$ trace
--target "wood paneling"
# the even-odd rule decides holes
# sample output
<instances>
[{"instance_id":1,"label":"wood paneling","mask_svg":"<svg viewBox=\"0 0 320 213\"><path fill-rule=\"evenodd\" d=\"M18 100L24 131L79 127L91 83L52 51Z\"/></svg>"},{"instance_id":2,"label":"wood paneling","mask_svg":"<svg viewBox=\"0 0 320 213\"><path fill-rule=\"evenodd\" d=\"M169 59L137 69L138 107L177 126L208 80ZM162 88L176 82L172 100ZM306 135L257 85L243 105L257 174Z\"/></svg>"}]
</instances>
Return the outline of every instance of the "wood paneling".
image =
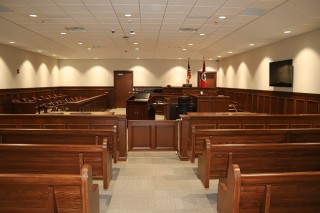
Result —
<instances>
[{"instance_id":1,"label":"wood paneling","mask_svg":"<svg viewBox=\"0 0 320 213\"><path fill-rule=\"evenodd\" d=\"M129 151L136 150L171 150L176 151L178 146L178 121L172 121L150 120L129 120L128 123L128 137Z\"/></svg>"},{"instance_id":2,"label":"wood paneling","mask_svg":"<svg viewBox=\"0 0 320 213\"><path fill-rule=\"evenodd\" d=\"M280 114L320 114L320 94L301 93L285 92L275 91L253 90L247 89L225 88L218 88L218 94L222 94L228 96L230 96L230 100L238 103L240 111L257 112L261 113Z\"/></svg>"}]
</instances>

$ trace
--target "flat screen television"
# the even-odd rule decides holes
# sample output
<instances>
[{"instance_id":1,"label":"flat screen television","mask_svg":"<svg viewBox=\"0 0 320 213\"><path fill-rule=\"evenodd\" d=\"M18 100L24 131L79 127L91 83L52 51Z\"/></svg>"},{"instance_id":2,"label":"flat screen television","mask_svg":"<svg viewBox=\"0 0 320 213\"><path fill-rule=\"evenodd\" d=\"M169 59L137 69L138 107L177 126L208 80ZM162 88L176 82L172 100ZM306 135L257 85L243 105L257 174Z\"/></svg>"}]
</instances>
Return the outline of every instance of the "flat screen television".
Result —
<instances>
[{"instance_id":1,"label":"flat screen television","mask_svg":"<svg viewBox=\"0 0 320 213\"><path fill-rule=\"evenodd\" d=\"M287 60L280 61L270 62L269 67L269 84L270 86L281 87L292 87L293 83L293 60L291 59Z\"/></svg>"}]
</instances>

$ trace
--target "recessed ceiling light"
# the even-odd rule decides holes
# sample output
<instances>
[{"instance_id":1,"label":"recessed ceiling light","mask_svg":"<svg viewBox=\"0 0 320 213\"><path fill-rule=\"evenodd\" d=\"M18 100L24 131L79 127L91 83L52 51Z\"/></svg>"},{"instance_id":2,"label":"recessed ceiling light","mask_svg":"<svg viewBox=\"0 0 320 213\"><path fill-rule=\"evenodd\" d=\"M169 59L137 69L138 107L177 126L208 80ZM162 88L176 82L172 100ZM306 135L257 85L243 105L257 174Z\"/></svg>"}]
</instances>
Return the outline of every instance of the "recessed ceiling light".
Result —
<instances>
[{"instance_id":1,"label":"recessed ceiling light","mask_svg":"<svg viewBox=\"0 0 320 213\"><path fill-rule=\"evenodd\" d=\"M194 44L190 43L187 45L191 46Z\"/></svg>"},{"instance_id":2,"label":"recessed ceiling light","mask_svg":"<svg viewBox=\"0 0 320 213\"><path fill-rule=\"evenodd\" d=\"M284 34L288 34L292 32L289 30L286 31L284 31Z\"/></svg>"},{"instance_id":3,"label":"recessed ceiling light","mask_svg":"<svg viewBox=\"0 0 320 213\"><path fill-rule=\"evenodd\" d=\"M184 48L182 50L186 51L188 49Z\"/></svg>"},{"instance_id":4,"label":"recessed ceiling light","mask_svg":"<svg viewBox=\"0 0 320 213\"><path fill-rule=\"evenodd\" d=\"M80 42L77 44L81 45L84 43Z\"/></svg>"},{"instance_id":5,"label":"recessed ceiling light","mask_svg":"<svg viewBox=\"0 0 320 213\"><path fill-rule=\"evenodd\" d=\"M62 32L59 34L64 35L68 33Z\"/></svg>"},{"instance_id":6,"label":"recessed ceiling light","mask_svg":"<svg viewBox=\"0 0 320 213\"><path fill-rule=\"evenodd\" d=\"M30 14L29 16L34 18L39 16L35 14Z\"/></svg>"},{"instance_id":7,"label":"recessed ceiling light","mask_svg":"<svg viewBox=\"0 0 320 213\"><path fill-rule=\"evenodd\" d=\"M227 17L225 16L219 16L219 19L225 19Z\"/></svg>"},{"instance_id":8,"label":"recessed ceiling light","mask_svg":"<svg viewBox=\"0 0 320 213\"><path fill-rule=\"evenodd\" d=\"M249 46L254 46L255 44L254 43L250 43Z\"/></svg>"},{"instance_id":9,"label":"recessed ceiling light","mask_svg":"<svg viewBox=\"0 0 320 213\"><path fill-rule=\"evenodd\" d=\"M91 50L90 46L89 48L88 46L87 50Z\"/></svg>"},{"instance_id":10,"label":"recessed ceiling light","mask_svg":"<svg viewBox=\"0 0 320 213\"><path fill-rule=\"evenodd\" d=\"M228 53L230 54L234 52L230 51Z\"/></svg>"},{"instance_id":11,"label":"recessed ceiling light","mask_svg":"<svg viewBox=\"0 0 320 213\"><path fill-rule=\"evenodd\" d=\"M198 35L203 36L207 34L201 33Z\"/></svg>"},{"instance_id":12,"label":"recessed ceiling light","mask_svg":"<svg viewBox=\"0 0 320 213\"><path fill-rule=\"evenodd\" d=\"M11 44L12 44L16 43L13 41L8 42Z\"/></svg>"},{"instance_id":13,"label":"recessed ceiling light","mask_svg":"<svg viewBox=\"0 0 320 213\"><path fill-rule=\"evenodd\" d=\"M216 57L221 58L220 54L219 56Z\"/></svg>"},{"instance_id":14,"label":"recessed ceiling light","mask_svg":"<svg viewBox=\"0 0 320 213\"><path fill-rule=\"evenodd\" d=\"M136 42L132 43L135 45L138 45L138 43Z\"/></svg>"},{"instance_id":15,"label":"recessed ceiling light","mask_svg":"<svg viewBox=\"0 0 320 213\"><path fill-rule=\"evenodd\" d=\"M125 14L125 17L131 17L133 15L129 14Z\"/></svg>"},{"instance_id":16,"label":"recessed ceiling light","mask_svg":"<svg viewBox=\"0 0 320 213\"><path fill-rule=\"evenodd\" d=\"M213 60L211 57L209 60Z\"/></svg>"}]
</instances>

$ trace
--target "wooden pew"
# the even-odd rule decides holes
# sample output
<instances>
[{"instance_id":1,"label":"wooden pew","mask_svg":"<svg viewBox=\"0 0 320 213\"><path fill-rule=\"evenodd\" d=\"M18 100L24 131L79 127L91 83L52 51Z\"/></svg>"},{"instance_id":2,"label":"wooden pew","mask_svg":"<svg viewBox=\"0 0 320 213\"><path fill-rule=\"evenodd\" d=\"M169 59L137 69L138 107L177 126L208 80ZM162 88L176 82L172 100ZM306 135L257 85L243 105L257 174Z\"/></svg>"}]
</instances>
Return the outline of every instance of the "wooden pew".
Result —
<instances>
[{"instance_id":1,"label":"wooden pew","mask_svg":"<svg viewBox=\"0 0 320 213\"><path fill-rule=\"evenodd\" d=\"M107 144L105 143L102 145L73 145L65 144L67 145L51 144L0 144L0 173L37 173L60 174L79 174L83 165L87 164L91 165L93 172L93 178L103 180L103 187L107 189L112 178L112 160L107 149Z\"/></svg>"},{"instance_id":2,"label":"wooden pew","mask_svg":"<svg viewBox=\"0 0 320 213\"><path fill-rule=\"evenodd\" d=\"M0 114L0 128L19 128L42 129L109 129L114 127L112 126L117 126L117 133L118 147L119 155L118 160L125 161L127 157L127 144L126 140L127 136L126 126L127 128L126 119L126 115L110 115L110 113L93 113L91 114L72 114L68 115L62 114L37 114L31 115L23 114L19 115L5 114Z\"/></svg>"},{"instance_id":3,"label":"wooden pew","mask_svg":"<svg viewBox=\"0 0 320 213\"><path fill-rule=\"evenodd\" d=\"M213 126L203 125L192 125L192 141L190 144L191 146L188 150L188 154L189 160L193 163L196 156L202 154L203 142L205 139L209 139L212 144L234 144L257 143L283 143L306 142L320 142L320 128L312 128L290 129L207 129Z\"/></svg>"},{"instance_id":4,"label":"wooden pew","mask_svg":"<svg viewBox=\"0 0 320 213\"><path fill-rule=\"evenodd\" d=\"M203 155L198 155L198 175L204 186L207 188L209 187L209 179L219 178L227 176L227 169L229 164L239 164L243 172L248 173L273 172L288 172L311 171L320 171L320 143L282 143L246 144L213 144L207 139L204 144L204 150Z\"/></svg>"},{"instance_id":5,"label":"wooden pew","mask_svg":"<svg viewBox=\"0 0 320 213\"><path fill-rule=\"evenodd\" d=\"M181 136L179 150L178 155L181 160L188 160L188 156L187 154L191 142L192 125L206 124L210 125L215 126L216 129L278 129L301 128L320 128L320 114L269 114L247 113L217 113L195 112L190 112L186 115L180 115L181 121Z\"/></svg>"},{"instance_id":6,"label":"wooden pew","mask_svg":"<svg viewBox=\"0 0 320 213\"><path fill-rule=\"evenodd\" d=\"M119 153L117 149L118 145L117 140L117 126L113 126L113 129L24 129L6 128L0 129L0 143L7 144L67 144L90 145L102 145L104 141L107 143L109 151L113 158L115 163L117 163Z\"/></svg>"},{"instance_id":7,"label":"wooden pew","mask_svg":"<svg viewBox=\"0 0 320 213\"><path fill-rule=\"evenodd\" d=\"M299 213L304 212L320 212L320 204L319 200L320 194L320 171L290 172L266 173L257 173L245 174L242 170L237 164L229 164L227 179L219 182L218 189L218 201L217 208L219 213L239 213L254 212L258 213L281 212Z\"/></svg>"},{"instance_id":8,"label":"wooden pew","mask_svg":"<svg viewBox=\"0 0 320 213\"><path fill-rule=\"evenodd\" d=\"M33 213L38 212L48 212L52 213L57 212L70 212L93 213L100 213L99 202L99 190L98 185L92 183L92 168L86 164L81 169L81 173L77 174L0 174L0 213L15 212Z\"/></svg>"}]
</instances>

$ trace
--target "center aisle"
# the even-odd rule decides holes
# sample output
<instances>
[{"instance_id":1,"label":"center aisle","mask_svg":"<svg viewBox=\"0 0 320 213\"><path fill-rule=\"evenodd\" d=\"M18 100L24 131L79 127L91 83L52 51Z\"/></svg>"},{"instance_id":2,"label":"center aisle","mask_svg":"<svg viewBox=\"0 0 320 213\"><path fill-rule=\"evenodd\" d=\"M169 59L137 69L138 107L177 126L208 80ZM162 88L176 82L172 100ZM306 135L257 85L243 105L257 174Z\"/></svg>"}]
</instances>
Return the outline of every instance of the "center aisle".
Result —
<instances>
[{"instance_id":1,"label":"center aisle","mask_svg":"<svg viewBox=\"0 0 320 213\"><path fill-rule=\"evenodd\" d=\"M156 213L160 212L167 213L190 213L188 212L201 213L208 212L212 213L217 212L216 208L217 198L217 180L211 180L210 185L210 189L204 189L203 185L196 175L197 171L197 161L193 165L188 161L180 161L175 152L129 152L127 161L113 164L113 178L108 190L103 190L101 182L96 181L100 187L100 206L101 212L116 213L148 213Z\"/></svg>"}]
</instances>

